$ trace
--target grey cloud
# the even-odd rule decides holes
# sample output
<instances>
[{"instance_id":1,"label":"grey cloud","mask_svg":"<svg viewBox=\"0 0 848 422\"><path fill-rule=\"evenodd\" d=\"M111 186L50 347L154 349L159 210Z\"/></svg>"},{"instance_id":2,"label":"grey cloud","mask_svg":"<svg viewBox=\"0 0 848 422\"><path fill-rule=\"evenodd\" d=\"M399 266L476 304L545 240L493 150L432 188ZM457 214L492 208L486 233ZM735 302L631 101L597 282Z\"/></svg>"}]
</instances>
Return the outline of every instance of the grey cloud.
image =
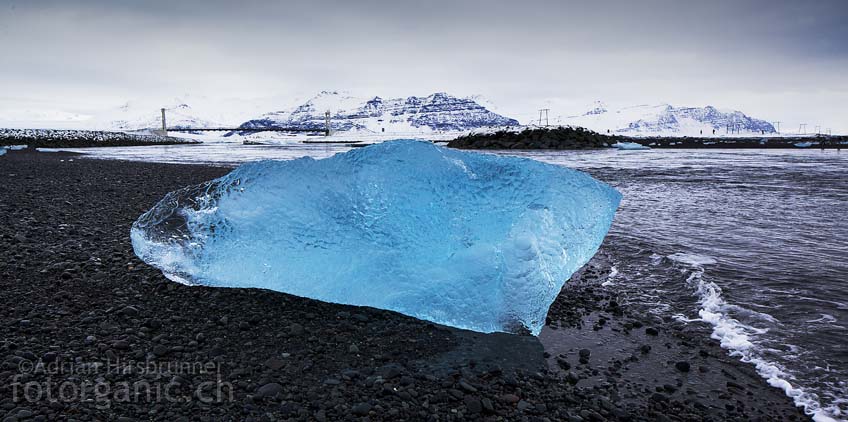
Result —
<instances>
[{"instance_id":1,"label":"grey cloud","mask_svg":"<svg viewBox=\"0 0 848 422\"><path fill-rule=\"evenodd\" d=\"M533 1L319 1L297 2L265 1L0 1L0 89L7 98L30 98L41 103L61 94L64 105L74 96L105 105L117 98L153 97L167 99L184 92L223 97L304 94L326 88L384 95L410 95L442 90L462 95L482 94L516 115L558 98L577 103L597 98L625 102L673 102L696 105L711 103L783 120L796 118L792 107L818 107L835 121L848 103L848 3L841 1L673 1L669 0ZM788 92L783 103L774 93Z\"/></svg>"}]
</instances>

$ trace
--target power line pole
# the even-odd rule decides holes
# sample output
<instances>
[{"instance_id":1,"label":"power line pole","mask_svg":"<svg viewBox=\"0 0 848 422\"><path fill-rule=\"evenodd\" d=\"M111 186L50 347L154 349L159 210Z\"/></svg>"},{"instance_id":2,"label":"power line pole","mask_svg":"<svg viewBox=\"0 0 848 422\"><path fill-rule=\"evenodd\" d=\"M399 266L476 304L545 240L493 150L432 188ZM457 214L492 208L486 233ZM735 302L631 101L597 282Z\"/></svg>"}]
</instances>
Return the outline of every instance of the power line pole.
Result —
<instances>
[{"instance_id":1,"label":"power line pole","mask_svg":"<svg viewBox=\"0 0 848 422\"><path fill-rule=\"evenodd\" d=\"M772 122L777 126L777 134L780 134L780 123L782 122L778 121L774 121L776 122Z\"/></svg>"},{"instance_id":2,"label":"power line pole","mask_svg":"<svg viewBox=\"0 0 848 422\"><path fill-rule=\"evenodd\" d=\"M549 124L548 115L549 109L547 108L543 108L545 109L539 109L539 126L543 125L542 124L543 112L544 114L545 126L546 128Z\"/></svg>"},{"instance_id":3,"label":"power line pole","mask_svg":"<svg viewBox=\"0 0 848 422\"><path fill-rule=\"evenodd\" d=\"M816 134L820 134L821 132L821 127L822 126L819 125L815 126L815 128Z\"/></svg>"},{"instance_id":4,"label":"power line pole","mask_svg":"<svg viewBox=\"0 0 848 422\"><path fill-rule=\"evenodd\" d=\"M807 124L805 123L801 123L799 127L799 134L806 134L806 128Z\"/></svg>"},{"instance_id":5,"label":"power line pole","mask_svg":"<svg viewBox=\"0 0 848 422\"><path fill-rule=\"evenodd\" d=\"M329 136L331 131L330 122L330 112L328 109L325 113L325 136Z\"/></svg>"}]
</instances>

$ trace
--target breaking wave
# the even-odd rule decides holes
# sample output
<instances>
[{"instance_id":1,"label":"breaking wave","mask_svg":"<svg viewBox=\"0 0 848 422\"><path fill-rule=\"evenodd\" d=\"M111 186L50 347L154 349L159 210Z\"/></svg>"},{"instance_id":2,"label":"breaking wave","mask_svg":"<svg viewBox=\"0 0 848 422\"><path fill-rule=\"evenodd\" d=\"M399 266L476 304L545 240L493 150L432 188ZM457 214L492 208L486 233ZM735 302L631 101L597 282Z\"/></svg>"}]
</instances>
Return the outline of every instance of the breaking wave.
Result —
<instances>
[{"instance_id":1,"label":"breaking wave","mask_svg":"<svg viewBox=\"0 0 848 422\"><path fill-rule=\"evenodd\" d=\"M706 256L684 253L676 253L665 257L670 260L684 265L689 273L686 282L694 290L700 305L699 318L686 321L700 321L708 323L713 327L711 337L720 342L722 348L729 350L731 356L738 357L742 361L754 365L758 373L772 386L780 389L817 422L838 421L827 414L838 414L838 408L822 408L817 396L792 383L793 377L781 365L763 358L759 352L761 348L754 342L757 335L765 334L768 330L745 324L729 315L728 309L745 309L728 303L722 298L722 288L704 278L705 266L718 264L715 258ZM767 320L776 321L771 315L750 311Z\"/></svg>"}]
</instances>

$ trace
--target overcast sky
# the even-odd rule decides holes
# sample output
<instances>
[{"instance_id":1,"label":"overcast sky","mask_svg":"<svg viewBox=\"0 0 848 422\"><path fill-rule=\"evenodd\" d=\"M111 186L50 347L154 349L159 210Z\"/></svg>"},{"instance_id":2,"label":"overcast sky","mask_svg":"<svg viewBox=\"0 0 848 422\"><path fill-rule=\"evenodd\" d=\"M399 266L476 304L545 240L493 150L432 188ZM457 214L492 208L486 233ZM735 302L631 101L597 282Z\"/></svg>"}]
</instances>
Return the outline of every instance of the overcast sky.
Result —
<instances>
[{"instance_id":1,"label":"overcast sky","mask_svg":"<svg viewBox=\"0 0 848 422\"><path fill-rule=\"evenodd\" d=\"M713 0L517 1L263 1L172 0L164 1L78 1L0 0L0 109L35 108L87 112L133 100L164 102L186 93L214 98L300 97L322 90L346 90L358 95L405 96L444 91L460 96L481 95L493 102L501 113L527 121L542 107L550 107L552 116L587 107L595 99L614 105L665 103L738 109L750 115L794 127L803 122L848 134L848 1Z\"/></svg>"}]
</instances>

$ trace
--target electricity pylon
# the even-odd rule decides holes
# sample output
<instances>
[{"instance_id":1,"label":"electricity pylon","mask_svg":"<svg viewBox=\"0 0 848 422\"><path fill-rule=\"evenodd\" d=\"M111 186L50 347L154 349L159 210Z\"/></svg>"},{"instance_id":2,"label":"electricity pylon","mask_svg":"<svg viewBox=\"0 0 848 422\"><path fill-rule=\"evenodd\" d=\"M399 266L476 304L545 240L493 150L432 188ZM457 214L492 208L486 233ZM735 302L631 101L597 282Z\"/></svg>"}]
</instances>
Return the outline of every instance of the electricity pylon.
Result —
<instances>
[{"instance_id":1,"label":"electricity pylon","mask_svg":"<svg viewBox=\"0 0 848 422\"><path fill-rule=\"evenodd\" d=\"M543 114L544 113L545 126L546 128L549 124L548 115L549 109L547 108L543 108L545 109L539 109L539 126L543 125L542 124Z\"/></svg>"}]
</instances>

